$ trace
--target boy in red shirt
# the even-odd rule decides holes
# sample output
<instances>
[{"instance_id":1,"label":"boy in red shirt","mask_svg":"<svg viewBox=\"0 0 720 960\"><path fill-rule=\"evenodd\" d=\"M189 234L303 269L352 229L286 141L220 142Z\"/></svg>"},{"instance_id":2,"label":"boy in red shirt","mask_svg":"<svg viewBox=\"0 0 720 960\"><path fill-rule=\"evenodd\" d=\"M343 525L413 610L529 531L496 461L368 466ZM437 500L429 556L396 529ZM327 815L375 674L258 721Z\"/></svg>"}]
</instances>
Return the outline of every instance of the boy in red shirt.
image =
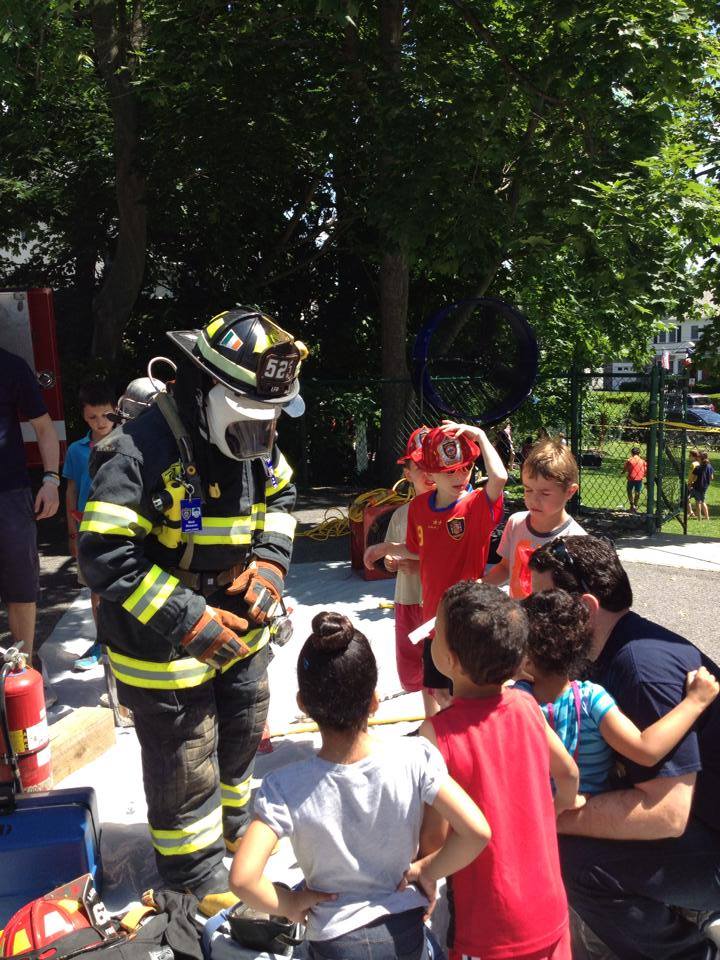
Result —
<instances>
[{"instance_id":1,"label":"boy in red shirt","mask_svg":"<svg viewBox=\"0 0 720 960\"><path fill-rule=\"evenodd\" d=\"M561 811L583 805L584 799L578 796L578 768L530 696L503 684L515 674L524 656L528 627L525 610L496 587L468 580L452 586L445 594L437 615L432 653L437 668L453 680L454 700L450 707L423 723L419 731L440 749L450 774L485 812L493 834L488 846L472 863L448 879L452 920L449 934L450 960L478 959L491 960L571 960L567 902L560 870L555 818ZM448 825L432 811L426 811L421 846L424 857L412 864L405 876L409 884L421 878L423 867L444 841ZM551 773L557 790L553 799L550 782Z\"/></svg>"},{"instance_id":2,"label":"boy in red shirt","mask_svg":"<svg viewBox=\"0 0 720 960\"><path fill-rule=\"evenodd\" d=\"M647 463L640 455L640 447L633 447L631 450L631 457L625 461L623 468L627 478L627 494L631 512L637 512L638 503L644 480L647 473Z\"/></svg>"},{"instance_id":3,"label":"boy in red shirt","mask_svg":"<svg viewBox=\"0 0 720 960\"><path fill-rule=\"evenodd\" d=\"M422 611L425 622L435 616L439 602L448 586L465 579L479 579L484 574L492 532L502 517L502 492L507 479L507 472L497 452L481 428L445 421L443 426L432 429L423 439L420 466L434 483L436 489L417 497L410 503L405 544L387 541L367 548L363 561L369 568L380 557L389 555L404 559L419 559L422 590ZM430 653L430 643L426 640L424 650L424 669L423 686L434 691L435 698L442 707L450 702L450 680L436 669ZM468 485L474 461L482 454L488 479L485 486L472 490Z\"/></svg>"}]
</instances>

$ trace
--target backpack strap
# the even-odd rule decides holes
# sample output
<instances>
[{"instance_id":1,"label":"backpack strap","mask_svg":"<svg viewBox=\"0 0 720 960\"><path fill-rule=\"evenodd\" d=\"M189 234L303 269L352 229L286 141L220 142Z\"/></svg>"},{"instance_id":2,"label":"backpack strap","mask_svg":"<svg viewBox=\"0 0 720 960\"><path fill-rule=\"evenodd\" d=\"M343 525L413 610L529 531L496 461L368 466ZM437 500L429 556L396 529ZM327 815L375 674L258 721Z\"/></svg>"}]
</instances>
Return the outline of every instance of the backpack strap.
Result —
<instances>
[{"instance_id":1,"label":"backpack strap","mask_svg":"<svg viewBox=\"0 0 720 960\"><path fill-rule=\"evenodd\" d=\"M185 481L189 489L190 496L202 498L202 486L193 454L193 450L190 435L179 414L174 398L166 393L162 392L157 395L156 403L175 438L179 453Z\"/></svg>"},{"instance_id":2,"label":"backpack strap","mask_svg":"<svg viewBox=\"0 0 720 960\"><path fill-rule=\"evenodd\" d=\"M159 392L156 398L156 403L175 439L178 448L183 474L183 479L190 498L199 498L202 502L202 484L194 458L190 435L181 418L174 398L165 392ZM187 533L187 544L178 565L182 569L189 569L194 550L194 537L192 533Z\"/></svg>"}]
</instances>

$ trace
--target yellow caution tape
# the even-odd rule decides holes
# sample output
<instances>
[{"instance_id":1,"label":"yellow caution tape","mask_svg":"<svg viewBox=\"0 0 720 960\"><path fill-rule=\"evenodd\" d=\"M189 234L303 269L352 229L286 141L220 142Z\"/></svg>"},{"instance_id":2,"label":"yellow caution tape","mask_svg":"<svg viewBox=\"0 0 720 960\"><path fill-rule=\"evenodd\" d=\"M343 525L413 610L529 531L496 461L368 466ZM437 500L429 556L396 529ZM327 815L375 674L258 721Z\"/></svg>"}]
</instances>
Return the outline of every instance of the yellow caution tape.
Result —
<instances>
[{"instance_id":1,"label":"yellow caution tape","mask_svg":"<svg viewBox=\"0 0 720 960\"><path fill-rule=\"evenodd\" d=\"M645 427L661 424L672 429L683 429L706 433L720 433L720 427L713 427L700 424L690 424L674 421L670 421L650 420L652 421L641 422L631 421L632 426Z\"/></svg>"}]
</instances>

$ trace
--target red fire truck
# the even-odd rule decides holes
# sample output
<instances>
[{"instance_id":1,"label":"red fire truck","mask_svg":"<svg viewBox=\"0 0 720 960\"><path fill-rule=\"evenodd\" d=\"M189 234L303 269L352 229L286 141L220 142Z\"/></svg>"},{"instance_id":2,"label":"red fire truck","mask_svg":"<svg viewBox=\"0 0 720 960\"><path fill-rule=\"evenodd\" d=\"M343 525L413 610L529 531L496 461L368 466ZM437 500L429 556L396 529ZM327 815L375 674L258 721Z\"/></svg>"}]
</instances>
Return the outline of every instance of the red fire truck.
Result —
<instances>
[{"instance_id":1,"label":"red fire truck","mask_svg":"<svg viewBox=\"0 0 720 960\"><path fill-rule=\"evenodd\" d=\"M60 440L62 463L66 447L66 434L52 290L48 288L39 289L0 291L0 347L23 358L35 372L46 404ZM27 423L21 423L29 466L41 466L42 462L32 427Z\"/></svg>"}]
</instances>

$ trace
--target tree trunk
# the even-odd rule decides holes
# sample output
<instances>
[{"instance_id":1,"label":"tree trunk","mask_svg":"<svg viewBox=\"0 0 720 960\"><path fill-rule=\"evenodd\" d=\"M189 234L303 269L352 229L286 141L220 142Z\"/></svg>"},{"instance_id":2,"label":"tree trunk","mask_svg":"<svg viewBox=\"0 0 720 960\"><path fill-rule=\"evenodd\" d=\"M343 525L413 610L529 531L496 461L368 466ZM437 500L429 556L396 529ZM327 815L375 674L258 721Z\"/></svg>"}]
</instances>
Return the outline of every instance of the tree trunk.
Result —
<instances>
[{"instance_id":1,"label":"tree trunk","mask_svg":"<svg viewBox=\"0 0 720 960\"><path fill-rule=\"evenodd\" d=\"M381 429L378 467L381 481L391 484L396 478L398 441L403 430L408 401L411 390L406 358L407 319L409 282L409 269L407 257L400 249L384 253L380 269L380 301L382 362L381 369L383 380L381 397L382 401Z\"/></svg>"},{"instance_id":2,"label":"tree trunk","mask_svg":"<svg viewBox=\"0 0 720 960\"><path fill-rule=\"evenodd\" d=\"M380 237L380 298L382 402L379 460L378 466L380 479L388 484L393 481L397 473L397 445L404 428L404 419L411 390L406 357L407 323L409 285L409 261L402 244L392 237ZM390 167L393 157L394 138L386 117L392 117L403 96L400 73L404 2L400 0L380 0L379 39L384 69L380 87L382 100L380 108L385 128L383 132L385 151L380 163L381 170Z\"/></svg>"},{"instance_id":3,"label":"tree trunk","mask_svg":"<svg viewBox=\"0 0 720 960\"><path fill-rule=\"evenodd\" d=\"M118 234L114 254L103 278L102 286L93 301L93 327L92 355L114 361L120 351L122 336L142 286L146 259L147 217L144 199L145 179L139 169L137 154L139 144L136 101L132 85L134 70L134 45L140 41L142 29L142 0L135 0L130 20L126 19L124 8L116 7L115 0L95 0L90 11L98 69L108 89L114 126L114 144L118 217Z\"/></svg>"}]
</instances>

